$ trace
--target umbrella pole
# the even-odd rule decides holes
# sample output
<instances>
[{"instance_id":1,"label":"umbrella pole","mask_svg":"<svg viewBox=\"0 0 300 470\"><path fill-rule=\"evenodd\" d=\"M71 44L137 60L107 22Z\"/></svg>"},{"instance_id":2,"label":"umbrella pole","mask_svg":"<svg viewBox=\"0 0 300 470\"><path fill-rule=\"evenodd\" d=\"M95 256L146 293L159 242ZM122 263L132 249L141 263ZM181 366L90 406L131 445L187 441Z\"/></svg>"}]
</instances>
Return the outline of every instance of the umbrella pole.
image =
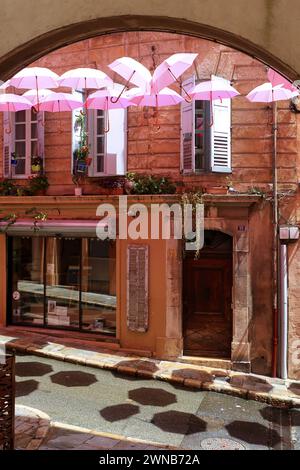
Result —
<instances>
[{"instance_id":1,"label":"umbrella pole","mask_svg":"<svg viewBox=\"0 0 300 470\"><path fill-rule=\"evenodd\" d=\"M214 123L213 109L212 96L212 91L210 91L210 111L211 115L210 118L210 122L209 127L212 127Z\"/></svg>"},{"instance_id":2,"label":"umbrella pole","mask_svg":"<svg viewBox=\"0 0 300 470\"><path fill-rule=\"evenodd\" d=\"M5 128L5 133L7 134L11 134L12 132L12 121L11 112L9 110L9 104L7 104L8 120L8 128Z\"/></svg>"},{"instance_id":3,"label":"umbrella pole","mask_svg":"<svg viewBox=\"0 0 300 470\"><path fill-rule=\"evenodd\" d=\"M111 97L110 99L111 103L115 104L116 103L118 102L121 96L128 86L135 72L135 70L134 70L131 75L128 79L126 83L120 93L115 100L114 97Z\"/></svg>"},{"instance_id":4,"label":"umbrella pole","mask_svg":"<svg viewBox=\"0 0 300 470\"><path fill-rule=\"evenodd\" d=\"M170 68L168 68L168 70L173 79L178 83L181 89L182 90L183 90L186 96L186 98L184 98L186 102L191 103L192 101L192 99L188 92L182 84L178 79L172 72Z\"/></svg>"},{"instance_id":5,"label":"umbrella pole","mask_svg":"<svg viewBox=\"0 0 300 470\"><path fill-rule=\"evenodd\" d=\"M273 377L277 377L278 367L278 332L279 320L278 316L279 294L279 284L278 280L279 272L278 266L279 262L278 256L279 242L278 231L279 215L278 192L278 181L277 158L277 103L273 100L273 350L272 373Z\"/></svg>"}]
</instances>

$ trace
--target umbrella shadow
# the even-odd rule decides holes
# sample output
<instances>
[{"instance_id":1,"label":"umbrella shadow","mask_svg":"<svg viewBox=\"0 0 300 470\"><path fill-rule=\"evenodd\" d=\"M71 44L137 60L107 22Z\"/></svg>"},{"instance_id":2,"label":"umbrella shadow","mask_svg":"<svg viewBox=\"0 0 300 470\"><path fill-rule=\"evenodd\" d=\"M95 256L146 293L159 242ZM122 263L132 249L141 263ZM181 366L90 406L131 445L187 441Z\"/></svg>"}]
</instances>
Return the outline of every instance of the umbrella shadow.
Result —
<instances>
[{"instance_id":1,"label":"umbrella shadow","mask_svg":"<svg viewBox=\"0 0 300 470\"><path fill-rule=\"evenodd\" d=\"M50 378L53 383L67 387L87 387L97 382L97 378L94 374L78 371L63 371L65 372L60 372L53 374Z\"/></svg>"},{"instance_id":2,"label":"umbrella shadow","mask_svg":"<svg viewBox=\"0 0 300 470\"><path fill-rule=\"evenodd\" d=\"M225 426L230 436L253 445L261 445L270 448L281 442L281 438L277 431L258 423L252 422L240 421L236 420Z\"/></svg>"},{"instance_id":3,"label":"umbrella shadow","mask_svg":"<svg viewBox=\"0 0 300 470\"><path fill-rule=\"evenodd\" d=\"M120 405L116 405L104 408L105 409L100 410L100 414L106 421L113 422L124 420L129 418L139 413L140 409L139 410L139 406L131 404L118 404Z\"/></svg>"},{"instance_id":4,"label":"umbrella shadow","mask_svg":"<svg viewBox=\"0 0 300 470\"><path fill-rule=\"evenodd\" d=\"M273 386L266 380L261 378L249 376L239 375L235 375L231 377L229 382L231 386L240 388L248 390L252 390L264 392L270 392L273 388Z\"/></svg>"},{"instance_id":5,"label":"umbrella shadow","mask_svg":"<svg viewBox=\"0 0 300 470\"><path fill-rule=\"evenodd\" d=\"M190 435L199 433L207 431L207 423L203 420L192 414L179 411L171 410L165 412L157 413L152 417L151 423L165 432L184 435Z\"/></svg>"},{"instance_id":6,"label":"umbrella shadow","mask_svg":"<svg viewBox=\"0 0 300 470\"><path fill-rule=\"evenodd\" d=\"M22 377L43 376L53 371L53 370L52 366L37 361L33 361L31 362L17 362L15 366L15 371L17 376Z\"/></svg>"},{"instance_id":7,"label":"umbrella shadow","mask_svg":"<svg viewBox=\"0 0 300 470\"><path fill-rule=\"evenodd\" d=\"M288 390L289 390L296 395L300 395L300 383L299 383L294 382L289 385Z\"/></svg>"},{"instance_id":8,"label":"umbrella shadow","mask_svg":"<svg viewBox=\"0 0 300 470\"><path fill-rule=\"evenodd\" d=\"M177 403L177 398L175 394L169 392L162 389L156 388L141 387L137 389L129 391L128 396L130 399L142 405L151 406L155 406L162 407Z\"/></svg>"},{"instance_id":9,"label":"umbrella shadow","mask_svg":"<svg viewBox=\"0 0 300 470\"><path fill-rule=\"evenodd\" d=\"M39 383L39 382L33 379L32 380L28 380L17 382L16 383L16 397L21 397L30 395L32 393L38 389Z\"/></svg>"}]
</instances>

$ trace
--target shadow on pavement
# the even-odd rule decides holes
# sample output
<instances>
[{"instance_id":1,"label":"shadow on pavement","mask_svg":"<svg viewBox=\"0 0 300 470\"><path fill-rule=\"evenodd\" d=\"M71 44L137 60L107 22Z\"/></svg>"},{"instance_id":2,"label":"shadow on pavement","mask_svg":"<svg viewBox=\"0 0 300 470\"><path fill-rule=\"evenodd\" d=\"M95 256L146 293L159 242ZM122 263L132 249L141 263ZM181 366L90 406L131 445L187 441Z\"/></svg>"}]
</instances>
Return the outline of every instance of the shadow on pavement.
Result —
<instances>
[{"instance_id":1,"label":"shadow on pavement","mask_svg":"<svg viewBox=\"0 0 300 470\"><path fill-rule=\"evenodd\" d=\"M16 382L16 397L21 397L29 395L33 392L37 390L39 385L39 382L33 379L31 380L27 380L19 382Z\"/></svg>"},{"instance_id":2,"label":"shadow on pavement","mask_svg":"<svg viewBox=\"0 0 300 470\"><path fill-rule=\"evenodd\" d=\"M120 405L116 405L104 408L105 409L100 410L100 414L105 420L110 422L114 422L122 420L127 419L139 413L140 409L137 405L129 404L118 404Z\"/></svg>"},{"instance_id":3,"label":"shadow on pavement","mask_svg":"<svg viewBox=\"0 0 300 470\"><path fill-rule=\"evenodd\" d=\"M151 423L159 428L163 431L173 433L185 435L189 435L194 434L201 432L205 432L207 428L206 422L199 418L189 413L182 412L178 411L170 410L170 411L158 413L153 416Z\"/></svg>"},{"instance_id":4,"label":"shadow on pavement","mask_svg":"<svg viewBox=\"0 0 300 470\"><path fill-rule=\"evenodd\" d=\"M53 370L52 366L39 362L35 361L37 362L31 361L33 362L17 362L15 367L16 375L20 377L42 376L43 376L53 371Z\"/></svg>"},{"instance_id":5,"label":"shadow on pavement","mask_svg":"<svg viewBox=\"0 0 300 470\"><path fill-rule=\"evenodd\" d=\"M258 423L241 421L234 421L225 426L225 427L231 436L238 439L250 444L254 444L264 446L270 448L281 442L280 435L274 430L270 429L270 428Z\"/></svg>"},{"instance_id":6,"label":"shadow on pavement","mask_svg":"<svg viewBox=\"0 0 300 470\"><path fill-rule=\"evenodd\" d=\"M158 389L143 387L137 389L129 391L128 396L130 399L135 401L142 405L155 406L164 407L176 403L177 401L176 395L162 389Z\"/></svg>"},{"instance_id":7,"label":"shadow on pavement","mask_svg":"<svg viewBox=\"0 0 300 470\"><path fill-rule=\"evenodd\" d=\"M52 382L66 387L86 387L93 384L97 382L97 378L94 374L78 371L66 371L62 372L55 373L50 377Z\"/></svg>"}]
</instances>

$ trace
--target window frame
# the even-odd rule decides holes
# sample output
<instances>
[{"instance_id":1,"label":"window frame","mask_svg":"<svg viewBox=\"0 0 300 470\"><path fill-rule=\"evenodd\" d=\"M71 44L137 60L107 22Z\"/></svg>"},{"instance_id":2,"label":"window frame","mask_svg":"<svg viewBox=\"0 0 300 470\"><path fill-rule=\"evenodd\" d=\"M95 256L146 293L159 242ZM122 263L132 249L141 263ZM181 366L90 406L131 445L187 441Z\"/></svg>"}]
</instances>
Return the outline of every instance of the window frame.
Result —
<instances>
[{"instance_id":1,"label":"window frame","mask_svg":"<svg viewBox=\"0 0 300 470\"><path fill-rule=\"evenodd\" d=\"M36 112L36 119L34 122L32 119L32 109L24 110L25 114L25 121L16 121L16 113L14 113L13 120L13 133L12 135L14 152L17 154L16 149L16 144L20 142L25 142L25 157L21 159L25 161L25 173L19 174L15 174L15 166L11 164L11 179L25 179L29 177L33 174L31 170L31 157L34 155L31 155L31 145L34 140L37 144L37 149L39 144L38 127L38 115ZM16 139L16 127L18 124L23 125L25 124L25 139ZM36 124L37 130L37 134L36 138L32 139L32 135L31 128L32 124Z\"/></svg>"}]
</instances>

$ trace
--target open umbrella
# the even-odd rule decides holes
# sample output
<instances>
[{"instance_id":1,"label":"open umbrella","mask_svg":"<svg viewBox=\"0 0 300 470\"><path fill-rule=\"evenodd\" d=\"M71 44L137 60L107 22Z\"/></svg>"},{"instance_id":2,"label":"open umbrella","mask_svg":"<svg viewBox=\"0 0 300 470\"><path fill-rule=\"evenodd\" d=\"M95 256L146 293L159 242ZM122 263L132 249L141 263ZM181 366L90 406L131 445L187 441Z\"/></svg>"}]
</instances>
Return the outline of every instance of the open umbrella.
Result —
<instances>
[{"instance_id":1,"label":"open umbrella","mask_svg":"<svg viewBox=\"0 0 300 470\"><path fill-rule=\"evenodd\" d=\"M267 74L269 82L271 82L272 86L275 87L275 86L280 85L286 89L287 89L293 92L293 91L297 91L297 88L290 82L285 78L273 69L269 68Z\"/></svg>"},{"instance_id":2,"label":"open umbrella","mask_svg":"<svg viewBox=\"0 0 300 470\"><path fill-rule=\"evenodd\" d=\"M211 80L199 83L189 91L189 95L196 100L209 100L211 104L211 113L212 119L210 125L211 127L213 124L212 100L230 99L240 94L236 89L231 86L229 82L221 77L213 76L212 75Z\"/></svg>"},{"instance_id":3,"label":"open umbrella","mask_svg":"<svg viewBox=\"0 0 300 470\"><path fill-rule=\"evenodd\" d=\"M73 110L82 107L82 103L81 99L74 95L70 93L62 93L52 92L46 96L39 105L39 111L56 112L72 111ZM62 132L61 119L60 121L60 132Z\"/></svg>"},{"instance_id":4,"label":"open umbrella","mask_svg":"<svg viewBox=\"0 0 300 470\"><path fill-rule=\"evenodd\" d=\"M169 88L165 87L165 88L156 93L150 90L145 91L139 88L132 88L126 93L126 97L130 99L131 103L135 104L139 106L145 106L156 107L156 113L157 121L156 125L158 130L161 128L158 124L158 107L176 105L185 100L178 93L173 90Z\"/></svg>"},{"instance_id":5,"label":"open umbrella","mask_svg":"<svg viewBox=\"0 0 300 470\"><path fill-rule=\"evenodd\" d=\"M109 132L109 116L108 111L111 109L115 109L126 108L131 105L136 105L130 101L130 97L126 95L120 96L120 90L122 90L122 86L118 84L114 84L114 88L109 88L104 90L100 90L93 93L86 99L85 105L87 109L98 109L106 111L105 116L105 127L104 132ZM118 98L118 101L113 101L112 98Z\"/></svg>"},{"instance_id":6,"label":"open umbrella","mask_svg":"<svg viewBox=\"0 0 300 470\"><path fill-rule=\"evenodd\" d=\"M109 76L100 70L95 69L91 68L77 68L68 71L61 75L58 81L60 86L64 86L69 87L76 89L96 89L104 87L112 86L113 82Z\"/></svg>"},{"instance_id":7,"label":"open umbrella","mask_svg":"<svg viewBox=\"0 0 300 470\"><path fill-rule=\"evenodd\" d=\"M123 93L128 87L129 83L131 83L143 89L150 87L152 76L150 72L146 67L136 60L129 57L121 57L107 66L112 70L117 73L125 79L126 83L123 88L120 92L118 96L111 98L111 101L116 103L120 98Z\"/></svg>"},{"instance_id":8,"label":"open umbrella","mask_svg":"<svg viewBox=\"0 0 300 470\"><path fill-rule=\"evenodd\" d=\"M29 67L23 69L15 75L10 79L10 85L17 88L30 89L35 89L36 91L37 99L36 104L38 112L39 110L39 90L46 88L58 88L58 80L59 76L54 72L47 68L41 67Z\"/></svg>"},{"instance_id":9,"label":"open umbrella","mask_svg":"<svg viewBox=\"0 0 300 470\"><path fill-rule=\"evenodd\" d=\"M262 102L266 103L290 99L298 95L300 93L297 91L292 91L287 89L280 85L273 86L271 82L267 82L262 84L250 91L246 97L250 102Z\"/></svg>"},{"instance_id":10,"label":"open umbrella","mask_svg":"<svg viewBox=\"0 0 300 470\"><path fill-rule=\"evenodd\" d=\"M176 81L179 83L178 79L193 63L198 54L196 53L177 53L172 55L163 61L155 70L153 74L152 81L152 87L155 91L159 91ZM184 90L187 96L189 94Z\"/></svg>"},{"instance_id":11,"label":"open umbrella","mask_svg":"<svg viewBox=\"0 0 300 470\"><path fill-rule=\"evenodd\" d=\"M37 104L37 98L36 89L32 89L27 91L21 95L31 102L32 106L36 106ZM40 90L39 91L39 98L40 102L44 100L46 96L47 96L54 92L48 89L42 89Z\"/></svg>"},{"instance_id":12,"label":"open umbrella","mask_svg":"<svg viewBox=\"0 0 300 470\"><path fill-rule=\"evenodd\" d=\"M29 100L22 96L21 96L14 94L3 94L1 95L0 96L0 111L7 112L15 112L30 109L32 106ZM12 131L11 127L11 123L9 123L9 128L4 130L7 133L11 133Z\"/></svg>"}]
</instances>

